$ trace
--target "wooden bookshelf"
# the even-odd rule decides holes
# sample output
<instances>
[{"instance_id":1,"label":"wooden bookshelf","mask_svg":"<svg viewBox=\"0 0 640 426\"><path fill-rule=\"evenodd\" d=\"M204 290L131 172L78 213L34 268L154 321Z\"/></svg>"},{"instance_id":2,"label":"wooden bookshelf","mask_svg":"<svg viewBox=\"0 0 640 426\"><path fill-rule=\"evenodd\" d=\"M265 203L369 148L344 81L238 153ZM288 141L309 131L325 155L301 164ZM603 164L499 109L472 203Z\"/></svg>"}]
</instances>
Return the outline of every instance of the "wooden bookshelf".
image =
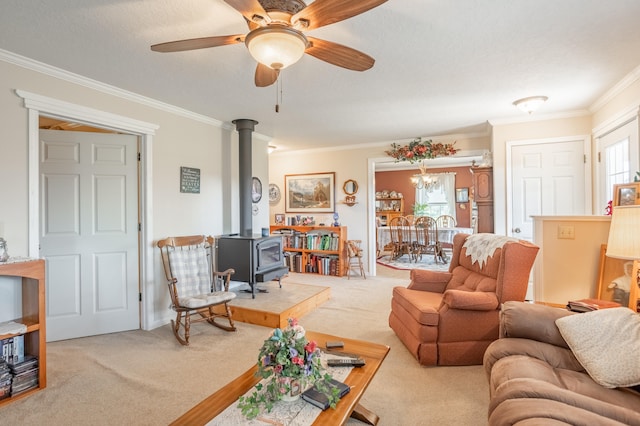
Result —
<instances>
[{"instance_id":1,"label":"wooden bookshelf","mask_svg":"<svg viewBox=\"0 0 640 426\"><path fill-rule=\"evenodd\" d=\"M15 396L0 400L0 407L30 395L46 387L46 349L45 294L45 263L44 259L20 260L10 260L6 263L0 263L0 276L6 276L21 277L22 295L22 317L13 320L13 321L27 325L27 330L24 334L24 343L25 355L35 355L38 359L38 387ZM12 334L0 334L0 340L17 336Z\"/></svg>"},{"instance_id":2,"label":"wooden bookshelf","mask_svg":"<svg viewBox=\"0 0 640 426\"><path fill-rule=\"evenodd\" d=\"M270 232L274 235L282 235L284 240L284 251L289 254L289 258L293 257L295 264L287 263L292 272L307 273L316 273L326 275L343 276L347 258L346 244L347 236L347 226L336 227L326 226L303 226L271 225ZM327 248L322 242L324 236L336 238L335 244Z\"/></svg>"}]
</instances>

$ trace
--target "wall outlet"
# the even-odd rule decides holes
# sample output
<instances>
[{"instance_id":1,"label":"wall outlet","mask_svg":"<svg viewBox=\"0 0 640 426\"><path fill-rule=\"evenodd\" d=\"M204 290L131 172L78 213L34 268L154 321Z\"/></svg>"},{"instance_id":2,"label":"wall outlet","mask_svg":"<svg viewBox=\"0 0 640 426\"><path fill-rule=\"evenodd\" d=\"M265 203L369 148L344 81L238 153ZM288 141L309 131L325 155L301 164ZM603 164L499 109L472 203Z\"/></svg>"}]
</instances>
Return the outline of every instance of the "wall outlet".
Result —
<instances>
[{"instance_id":1,"label":"wall outlet","mask_svg":"<svg viewBox=\"0 0 640 426\"><path fill-rule=\"evenodd\" d=\"M558 226L558 231L557 238L560 239L575 239L575 231L574 226Z\"/></svg>"}]
</instances>

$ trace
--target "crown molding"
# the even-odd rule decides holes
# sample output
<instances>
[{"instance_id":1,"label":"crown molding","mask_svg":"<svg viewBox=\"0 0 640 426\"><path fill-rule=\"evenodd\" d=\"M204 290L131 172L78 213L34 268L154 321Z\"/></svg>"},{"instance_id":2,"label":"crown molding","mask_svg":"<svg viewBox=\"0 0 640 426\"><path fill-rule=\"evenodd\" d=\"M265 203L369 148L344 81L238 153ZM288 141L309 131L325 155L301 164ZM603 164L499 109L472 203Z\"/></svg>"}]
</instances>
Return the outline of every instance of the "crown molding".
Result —
<instances>
[{"instance_id":1,"label":"crown molding","mask_svg":"<svg viewBox=\"0 0 640 426\"><path fill-rule=\"evenodd\" d=\"M625 90L633 84L640 79L640 66L638 66L628 74L619 82L606 92L590 106L589 110L594 113L602 108L614 98L619 95Z\"/></svg>"},{"instance_id":2,"label":"crown molding","mask_svg":"<svg viewBox=\"0 0 640 426\"><path fill-rule=\"evenodd\" d=\"M605 136L609 133L630 122L640 117L640 103L635 103L623 110L618 114L606 121L601 123L596 127L592 129L593 138L600 138Z\"/></svg>"},{"instance_id":3,"label":"crown molding","mask_svg":"<svg viewBox=\"0 0 640 426\"><path fill-rule=\"evenodd\" d=\"M35 60L4 50L0 49L0 60L24 68L34 71L97 91L130 101L187 118L222 128L227 128L222 121L196 113L147 97L106 84Z\"/></svg>"}]
</instances>

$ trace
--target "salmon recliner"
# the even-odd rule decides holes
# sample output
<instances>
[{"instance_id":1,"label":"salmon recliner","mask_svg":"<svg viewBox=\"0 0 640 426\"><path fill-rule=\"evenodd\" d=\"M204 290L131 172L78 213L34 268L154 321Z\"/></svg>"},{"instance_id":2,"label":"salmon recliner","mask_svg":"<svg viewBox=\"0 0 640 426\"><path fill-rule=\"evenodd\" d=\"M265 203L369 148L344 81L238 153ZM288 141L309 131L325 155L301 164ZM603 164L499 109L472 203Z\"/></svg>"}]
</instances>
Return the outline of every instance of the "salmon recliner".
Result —
<instances>
[{"instance_id":1,"label":"salmon recliner","mask_svg":"<svg viewBox=\"0 0 640 426\"><path fill-rule=\"evenodd\" d=\"M453 254L448 272L413 269L410 273L411 283L406 287L394 287L392 297L389 325L415 358L423 365L482 365L484 351L491 342L499 338L499 310L502 303L513 300L522 302L526 295L530 272L540 247L525 241L494 234L457 234L453 241Z\"/></svg>"}]
</instances>

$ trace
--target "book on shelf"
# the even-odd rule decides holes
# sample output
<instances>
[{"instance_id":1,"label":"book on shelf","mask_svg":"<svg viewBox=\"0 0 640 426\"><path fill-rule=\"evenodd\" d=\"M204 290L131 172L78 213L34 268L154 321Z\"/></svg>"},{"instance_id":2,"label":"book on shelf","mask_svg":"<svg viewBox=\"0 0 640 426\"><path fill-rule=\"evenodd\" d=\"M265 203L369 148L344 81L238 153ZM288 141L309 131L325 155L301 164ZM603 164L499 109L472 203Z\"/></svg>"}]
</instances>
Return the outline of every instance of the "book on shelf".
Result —
<instances>
[{"instance_id":1,"label":"book on shelf","mask_svg":"<svg viewBox=\"0 0 640 426\"><path fill-rule=\"evenodd\" d=\"M569 301L566 306L568 310L576 312L589 312L601 309L613 308L622 306L619 303L615 302L596 299L590 298L581 299Z\"/></svg>"}]
</instances>

